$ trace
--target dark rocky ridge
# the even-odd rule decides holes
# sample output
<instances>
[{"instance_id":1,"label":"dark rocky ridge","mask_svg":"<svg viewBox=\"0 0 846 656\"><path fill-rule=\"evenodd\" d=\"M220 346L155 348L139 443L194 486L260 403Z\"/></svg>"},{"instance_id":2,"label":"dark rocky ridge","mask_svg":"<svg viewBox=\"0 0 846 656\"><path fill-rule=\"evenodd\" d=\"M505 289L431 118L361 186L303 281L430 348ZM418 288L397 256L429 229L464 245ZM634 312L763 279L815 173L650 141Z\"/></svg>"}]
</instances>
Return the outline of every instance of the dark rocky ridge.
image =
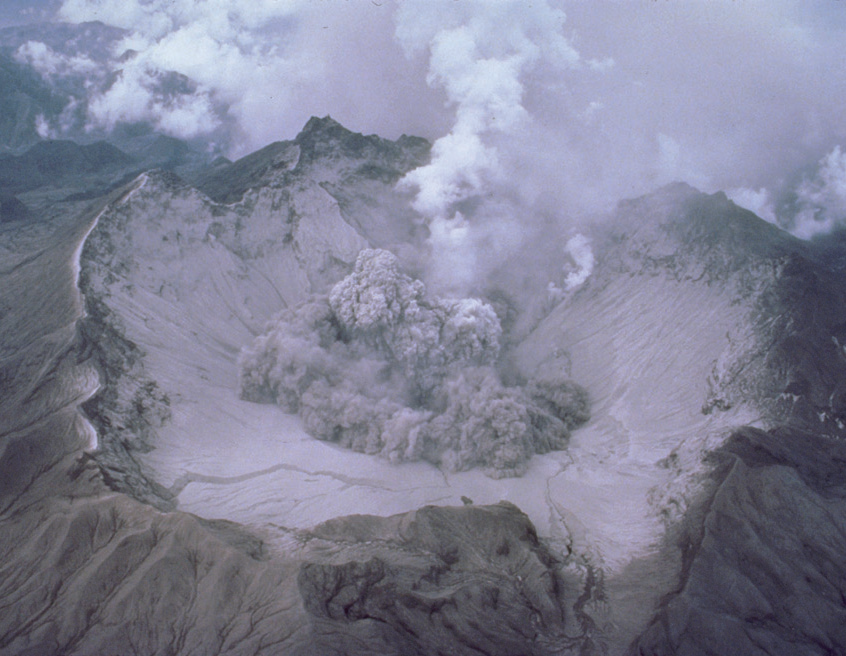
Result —
<instances>
[{"instance_id":1,"label":"dark rocky ridge","mask_svg":"<svg viewBox=\"0 0 846 656\"><path fill-rule=\"evenodd\" d=\"M531 522L514 506L504 502L496 506L439 508L429 506L407 515L384 518L362 516L334 520L313 530L313 544L344 542L354 553L367 545L366 552L352 561L334 554L327 562L308 563L301 568L296 581L318 635L314 651L329 654L355 653L354 642L379 627L372 649L381 643L385 653L425 655L443 653L483 653L493 656L517 654L551 654L560 652L561 646L578 644L583 636L568 638L565 632L565 614L556 558L539 541Z\"/></svg>"},{"instance_id":2,"label":"dark rocky ridge","mask_svg":"<svg viewBox=\"0 0 846 656\"><path fill-rule=\"evenodd\" d=\"M224 163L194 180L195 186L217 202L230 203L239 201L247 190L271 184L283 185L288 182L282 174L290 172L289 177L308 175L326 177L329 171L342 180L353 175L361 178L378 180L387 184L394 184L405 172L425 163L428 159L430 145L426 140L404 135L394 142L372 135L366 136L352 132L328 116L323 118L312 117L293 141L273 143L228 165Z\"/></svg>"},{"instance_id":3,"label":"dark rocky ridge","mask_svg":"<svg viewBox=\"0 0 846 656\"><path fill-rule=\"evenodd\" d=\"M680 588L666 598L647 631L634 642L630 653L645 656L695 655L732 653L739 656L814 655L846 653L846 513L846 443L785 428L766 432L753 429L741 429L713 455L716 466L713 485L701 522L691 522L680 540L684 547L685 561Z\"/></svg>"},{"instance_id":4,"label":"dark rocky ridge","mask_svg":"<svg viewBox=\"0 0 846 656\"><path fill-rule=\"evenodd\" d=\"M555 584L555 565L533 536L532 527L514 506L422 510L395 518L350 518L350 529L338 520L332 530L295 536L304 546L295 557L269 554L259 538L228 522L209 522L184 513L160 513L123 495L107 493L91 465L67 457L41 474L35 484L14 500L20 511L2 519L0 597L7 609L0 617L0 654L52 655L117 653L346 655L399 654L554 654L563 625ZM365 555L356 543L362 524L402 524L404 532L401 545L386 543L379 556ZM490 562L484 557L492 547L473 532L481 526L497 532L496 554Z\"/></svg>"}]
</instances>

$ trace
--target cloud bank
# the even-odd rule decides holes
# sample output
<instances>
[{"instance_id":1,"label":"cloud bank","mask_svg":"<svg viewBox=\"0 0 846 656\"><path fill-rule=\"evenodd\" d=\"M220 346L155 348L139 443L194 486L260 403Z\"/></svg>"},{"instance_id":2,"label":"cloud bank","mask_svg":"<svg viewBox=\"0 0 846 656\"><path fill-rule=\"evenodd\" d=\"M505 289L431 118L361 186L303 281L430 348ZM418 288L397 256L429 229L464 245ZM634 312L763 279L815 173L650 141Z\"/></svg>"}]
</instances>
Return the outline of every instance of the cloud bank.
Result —
<instances>
[{"instance_id":1,"label":"cloud bank","mask_svg":"<svg viewBox=\"0 0 846 656\"><path fill-rule=\"evenodd\" d=\"M814 203L832 204L832 186L821 177L814 188L812 170L826 176L823 158L846 145L846 66L846 13L840 3L787 0L736 2L547 2L420 0L388 2L202 0L63 0L56 17L71 22L99 20L129 31L115 46L102 84L92 84L88 113L92 126L109 126L123 120L146 120L176 136L203 136L223 140L230 156L238 156L274 140L292 138L311 115L329 114L353 130L394 138L408 132L434 141L432 164L408 176L418 210L432 221L458 221L435 229L445 248L473 252L512 247L499 228L475 228L478 205L496 195L500 204L484 210L522 226L536 217L554 217L565 225L671 181L682 179L706 191L730 190L737 199L806 235L836 223L831 210L813 213ZM62 62L34 42L19 53L50 76L79 69L84 60ZM790 193L805 200L785 203Z\"/></svg>"},{"instance_id":2,"label":"cloud bank","mask_svg":"<svg viewBox=\"0 0 846 656\"><path fill-rule=\"evenodd\" d=\"M393 36L392 9L367 3L258 0L128 0L118 3L95 0L64 0L57 17L68 22L99 21L128 30L128 35L114 45L111 66L118 80L93 95L89 116L92 124L108 127L120 121L146 120L171 135L188 138L211 133L226 123L231 130L227 142L229 156L237 157L279 139L292 138L312 115L331 114L350 128L384 134L425 133L416 109L427 88L414 64L405 59ZM191 93L162 93L161 79L173 74L186 77L195 85Z\"/></svg>"}]
</instances>

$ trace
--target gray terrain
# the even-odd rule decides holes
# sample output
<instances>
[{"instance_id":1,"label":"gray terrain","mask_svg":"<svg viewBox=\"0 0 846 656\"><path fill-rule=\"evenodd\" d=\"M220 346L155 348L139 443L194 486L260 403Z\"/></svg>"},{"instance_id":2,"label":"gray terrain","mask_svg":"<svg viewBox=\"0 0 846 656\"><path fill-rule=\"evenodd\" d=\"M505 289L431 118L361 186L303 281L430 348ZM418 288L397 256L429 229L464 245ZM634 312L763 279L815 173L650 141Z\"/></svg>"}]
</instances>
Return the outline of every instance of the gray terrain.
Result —
<instances>
[{"instance_id":1,"label":"gray terrain","mask_svg":"<svg viewBox=\"0 0 846 656\"><path fill-rule=\"evenodd\" d=\"M546 244L535 249L537 284L527 286L523 270L510 259L475 291L501 321L500 349L486 360L508 390L530 389L531 381L575 381L590 399L590 410L565 438L504 478L487 476L472 460L457 468L436 457L407 462L338 447L341 429L315 437L306 421L276 404L257 404L239 395L239 358L279 312L295 312L348 276L363 248L391 251L410 280L420 273L426 234L395 182L428 159L428 143L408 136L395 141L354 134L327 117L311 120L295 140L271 145L237 162L220 161L179 174L158 167L121 180L138 160L112 146L64 146L77 163L64 174L6 184L0 245L0 654L421 654L833 654L846 652L846 353L846 302L840 249L797 240L725 199L678 184L624 203L591 234L596 260L593 274L577 288L551 295L547 283L561 284L562 244ZM40 146L14 156L37 172L47 167L55 146ZM373 359L372 334L367 347L345 351L347 377Z\"/></svg>"}]
</instances>

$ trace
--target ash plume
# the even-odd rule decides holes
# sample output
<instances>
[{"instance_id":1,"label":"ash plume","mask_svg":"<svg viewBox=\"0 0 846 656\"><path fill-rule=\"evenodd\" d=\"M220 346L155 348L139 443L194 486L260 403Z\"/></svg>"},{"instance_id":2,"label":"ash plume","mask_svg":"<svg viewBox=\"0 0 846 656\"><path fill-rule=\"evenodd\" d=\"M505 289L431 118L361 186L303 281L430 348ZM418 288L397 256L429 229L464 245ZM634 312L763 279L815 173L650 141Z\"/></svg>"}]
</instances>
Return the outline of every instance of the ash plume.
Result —
<instances>
[{"instance_id":1,"label":"ash plume","mask_svg":"<svg viewBox=\"0 0 846 656\"><path fill-rule=\"evenodd\" d=\"M251 401L276 403L286 412L299 413L309 434L357 451L382 456L394 462L425 460L454 472L480 466L490 477L521 476L532 455L565 448L571 429L590 417L586 392L564 375L507 386L498 370L502 330L499 319L490 304L475 298L447 299L428 297L424 284L401 273L396 257L386 250L362 250L352 273L334 286L328 295L316 296L294 310L286 310L241 354L241 397Z\"/></svg>"}]
</instances>

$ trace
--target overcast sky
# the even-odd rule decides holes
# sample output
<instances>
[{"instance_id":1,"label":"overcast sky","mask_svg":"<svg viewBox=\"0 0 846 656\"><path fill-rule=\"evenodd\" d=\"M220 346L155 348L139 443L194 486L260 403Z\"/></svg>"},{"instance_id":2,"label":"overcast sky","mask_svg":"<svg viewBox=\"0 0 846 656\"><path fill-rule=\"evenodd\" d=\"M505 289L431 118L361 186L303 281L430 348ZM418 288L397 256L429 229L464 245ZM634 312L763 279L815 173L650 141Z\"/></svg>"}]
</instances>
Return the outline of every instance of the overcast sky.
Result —
<instances>
[{"instance_id":1,"label":"overcast sky","mask_svg":"<svg viewBox=\"0 0 846 656\"><path fill-rule=\"evenodd\" d=\"M394 138L405 132L435 140L435 162L409 183L419 186L418 209L434 215L483 186L519 178L518 192L537 207L577 213L606 207L620 197L645 192L662 183L681 178L709 192L724 188L763 215L772 214L779 193L805 184L800 201L846 208L846 157L837 148L846 140L846 3L838 0L638 0L565 2L556 0L66 0L4 0L1 19L7 24L52 13L54 20L76 21L99 20L131 31L114 55L131 48L140 54L130 63L123 62L123 81L92 103L92 122L147 118L176 136L193 136L214 129L220 120L213 109L224 104L238 129L230 154L239 156L274 140L292 138L311 115L329 114L353 130ZM200 84L192 102L157 108L144 91L152 75L161 70L177 70ZM837 220L817 207L805 217L820 225Z\"/></svg>"}]
</instances>

